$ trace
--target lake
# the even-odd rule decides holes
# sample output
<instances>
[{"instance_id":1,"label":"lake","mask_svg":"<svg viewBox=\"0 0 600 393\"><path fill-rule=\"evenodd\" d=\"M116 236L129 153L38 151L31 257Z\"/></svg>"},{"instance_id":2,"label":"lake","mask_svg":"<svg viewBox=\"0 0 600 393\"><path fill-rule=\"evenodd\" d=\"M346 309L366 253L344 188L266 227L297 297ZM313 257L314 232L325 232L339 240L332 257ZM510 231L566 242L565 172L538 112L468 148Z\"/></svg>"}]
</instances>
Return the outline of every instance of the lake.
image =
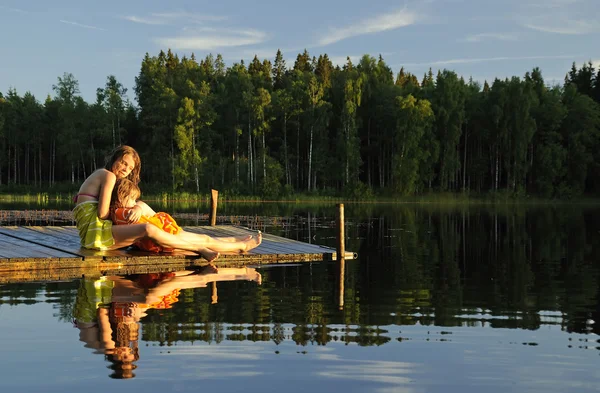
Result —
<instances>
[{"instance_id":1,"label":"lake","mask_svg":"<svg viewBox=\"0 0 600 393\"><path fill-rule=\"evenodd\" d=\"M205 269L164 274L93 278L62 282L0 285L0 392L105 392L113 389L150 392L180 392L206 390L280 392L502 392L600 392L600 206L550 205L451 206L443 205L345 203L347 250L358 252L357 260L311 263L261 267ZM335 246L335 205L331 204L223 204L219 204L219 224L241 224L305 242ZM171 213L183 225L206 225L207 205L150 203ZM0 209L62 211L69 205L4 204ZM0 225L39 224L32 216L2 215ZM54 225L72 225L65 212L66 221L50 219Z\"/></svg>"}]
</instances>

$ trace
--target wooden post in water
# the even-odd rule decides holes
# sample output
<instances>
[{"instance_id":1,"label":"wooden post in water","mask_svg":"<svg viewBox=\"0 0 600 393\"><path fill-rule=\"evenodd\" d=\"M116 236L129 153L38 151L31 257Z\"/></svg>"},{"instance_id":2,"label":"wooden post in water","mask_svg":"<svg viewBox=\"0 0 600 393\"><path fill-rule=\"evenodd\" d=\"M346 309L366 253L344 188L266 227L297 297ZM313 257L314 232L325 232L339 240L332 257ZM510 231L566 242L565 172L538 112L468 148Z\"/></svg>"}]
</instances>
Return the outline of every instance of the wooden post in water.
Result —
<instances>
[{"instance_id":1,"label":"wooden post in water","mask_svg":"<svg viewBox=\"0 0 600 393\"><path fill-rule=\"evenodd\" d=\"M210 226L216 226L217 207L218 195L218 190L212 189L211 190L211 205L210 222Z\"/></svg>"},{"instance_id":2,"label":"wooden post in water","mask_svg":"<svg viewBox=\"0 0 600 393\"><path fill-rule=\"evenodd\" d=\"M344 306L344 293L345 271L345 258L340 258L342 259L338 259L339 269L339 301L338 306L339 304L339 310L343 310Z\"/></svg>"},{"instance_id":3,"label":"wooden post in water","mask_svg":"<svg viewBox=\"0 0 600 393\"><path fill-rule=\"evenodd\" d=\"M338 233L337 256L337 260L345 258L345 234L344 211L344 204L338 204L339 211L338 214Z\"/></svg>"},{"instance_id":4,"label":"wooden post in water","mask_svg":"<svg viewBox=\"0 0 600 393\"><path fill-rule=\"evenodd\" d=\"M344 306L344 291L345 269L345 231L344 208L344 204L338 204L338 236L337 249L336 251L337 255L337 259L339 266L339 309L342 310Z\"/></svg>"},{"instance_id":5,"label":"wooden post in water","mask_svg":"<svg viewBox=\"0 0 600 393\"><path fill-rule=\"evenodd\" d=\"M211 304L215 304L218 302L218 298L217 287L216 281L212 282L212 287L211 300Z\"/></svg>"}]
</instances>

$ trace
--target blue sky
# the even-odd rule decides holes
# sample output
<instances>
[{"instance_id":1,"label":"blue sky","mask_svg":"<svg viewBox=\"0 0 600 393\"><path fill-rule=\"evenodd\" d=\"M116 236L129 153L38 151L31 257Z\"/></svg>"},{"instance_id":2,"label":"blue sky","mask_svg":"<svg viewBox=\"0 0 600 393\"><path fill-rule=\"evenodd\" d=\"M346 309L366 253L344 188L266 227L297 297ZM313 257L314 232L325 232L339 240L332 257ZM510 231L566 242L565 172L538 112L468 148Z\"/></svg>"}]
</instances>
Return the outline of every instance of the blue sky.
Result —
<instances>
[{"instance_id":1,"label":"blue sky","mask_svg":"<svg viewBox=\"0 0 600 393\"><path fill-rule=\"evenodd\" d=\"M431 67L434 71L446 68L480 81L522 75L536 66L540 67L546 82L561 82L574 61L579 65L589 60L600 66L600 0L451 0L391 1L319 0L288 1L261 0L254 2L238 0L205 1L109 0L100 1L44 0L0 0L0 91L4 94L13 86L21 96L29 90L42 102L48 94L53 95L52 86L64 72L71 72L79 82L82 97L89 102L94 101L96 88L105 86L107 76L114 75L129 90L128 95L134 99L133 88L144 54L157 55L161 49L170 48L181 56L194 53L199 60L209 54L222 54L228 66L242 59L249 61L256 55L273 60L276 50L281 48L288 67L292 67L297 54L306 48L311 55L327 54L337 64L343 64L347 55L356 61L364 54L381 55L396 75L401 66L420 77Z\"/></svg>"}]
</instances>

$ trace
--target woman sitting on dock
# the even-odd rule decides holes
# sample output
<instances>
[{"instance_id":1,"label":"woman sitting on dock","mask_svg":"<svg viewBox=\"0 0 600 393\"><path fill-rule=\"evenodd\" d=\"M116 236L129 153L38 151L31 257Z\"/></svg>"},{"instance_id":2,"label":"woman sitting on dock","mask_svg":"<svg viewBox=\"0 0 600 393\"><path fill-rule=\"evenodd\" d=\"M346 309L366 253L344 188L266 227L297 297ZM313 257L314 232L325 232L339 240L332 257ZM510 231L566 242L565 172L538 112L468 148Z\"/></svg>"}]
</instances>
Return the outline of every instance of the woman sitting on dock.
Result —
<instances>
[{"instance_id":1,"label":"woman sitting on dock","mask_svg":"<svg viewBox=\"0 0 600 393\"><path fill-rule=\"evenodd\" d=\"M258 246L262 240L261 233L247 237L214 237L182 231L176 235L168 233L149 223L133 224L139 221L142 215L150 217L156 214L146 203L138 200L127 218L130 225L114 225L110 219L110 210L111 196L117 179L128 179L137 185L140 181L139 176L141 163L138 153L131 147L122 145L118 147L113 151L104 168L95 170L83 183L74 199L76 205L73 211L81 241L81 247L98 250L108 250L121 248L129 246L142 239L150 238L162 247L184 250L195 252L211 261L217 258L220 252L242 252L250 250Z\"/></svg>"}]
</instances>

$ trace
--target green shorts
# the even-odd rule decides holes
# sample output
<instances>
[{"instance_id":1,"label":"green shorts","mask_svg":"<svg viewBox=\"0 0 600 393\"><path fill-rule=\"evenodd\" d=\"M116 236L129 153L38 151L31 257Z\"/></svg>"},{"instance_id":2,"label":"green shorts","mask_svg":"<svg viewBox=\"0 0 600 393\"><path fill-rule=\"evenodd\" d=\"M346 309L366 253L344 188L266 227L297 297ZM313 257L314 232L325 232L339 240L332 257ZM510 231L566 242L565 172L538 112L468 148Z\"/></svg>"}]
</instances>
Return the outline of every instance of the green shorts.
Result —
<instances>
[{"instance_id":1,"label":"green shorts","mask_svg":"<svg viewBox=\"0 0 600 393\"><path fill-rule=\"evenodd\" d=\"M98 201L87 201L79 204L73 210L74 215L81 242L81 246L88 249L104 250L114 245L114 239L112 233L112 221L108 220L103 220L99 218L97 213L98 205Z\"/></svg>"}]
</instances>

